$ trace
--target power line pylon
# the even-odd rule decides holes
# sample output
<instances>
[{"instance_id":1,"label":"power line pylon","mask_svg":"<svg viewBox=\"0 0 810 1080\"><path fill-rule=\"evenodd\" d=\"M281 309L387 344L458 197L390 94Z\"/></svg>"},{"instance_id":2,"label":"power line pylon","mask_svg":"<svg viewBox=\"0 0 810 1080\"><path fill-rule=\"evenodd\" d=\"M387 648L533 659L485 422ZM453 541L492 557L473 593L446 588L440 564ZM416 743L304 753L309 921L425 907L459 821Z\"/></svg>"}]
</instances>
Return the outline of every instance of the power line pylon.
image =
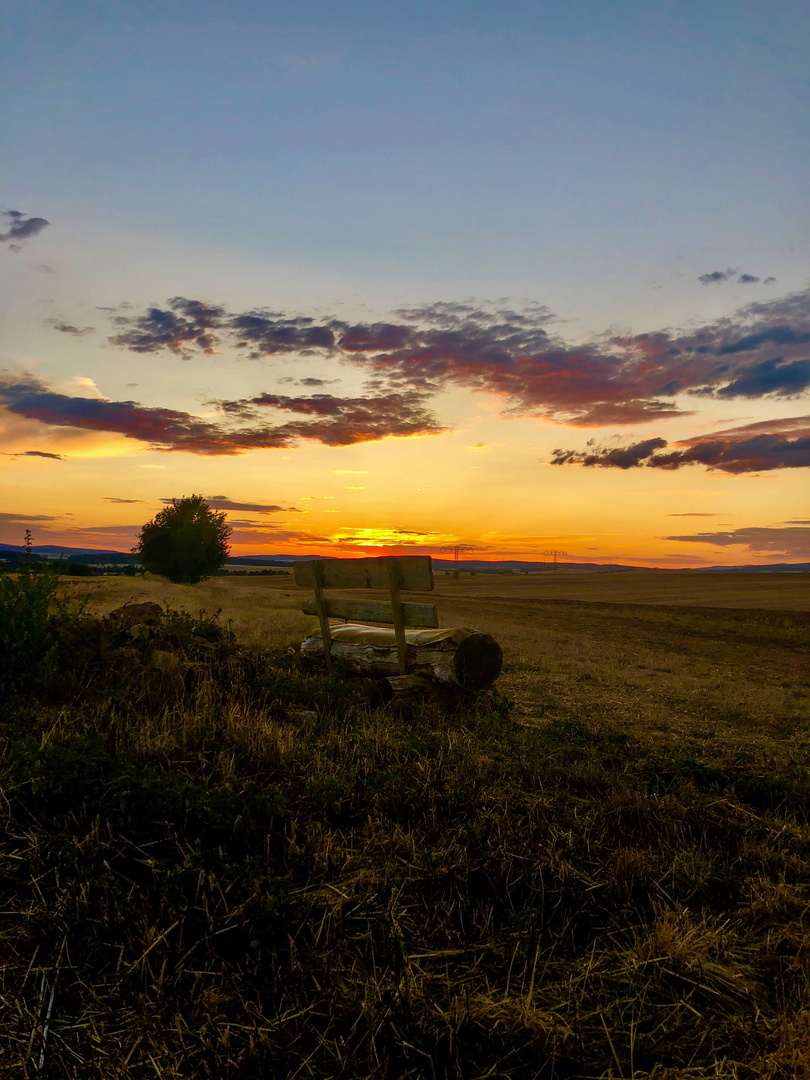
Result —
<instances>
[{"instance_id":1,"label":"power line pylon","mask_svg":"<svg viewBox=\"0 0 810 1080\"><path fill-rule=\"evenodd\" d=\"M476 550L466 543L457 543L451 548L440 548L441 551L448 555L453 555L454 557L453 561L454 565L453 574L454 579L458 577L458 560L459 552L466 551L474 551Z\"/></svg>"},{"instance_id":2,"label":"power line pylon","mask_svg":"<svg viewBox=\"0 0 810 1080\"><path fill-rule=\"evenodd\" d=\"M546 556L553 556L553 570L557 570L557 556L564 556L568 554L568 551L556 550L548 550L542 553Z\"/></svg>"},{"instance_id":3,"label":"power line pylon","mask_svg":"<svg viewBox=\"0 0 810 1080\"><path fill-rule=\"evenodd\" d=\"M477 550L473 547L468 545L458 544L459 545L444 547L440 549L440 553L454 553L454 563L457 564L459 560L459 556L460 552L473 551Z\"/></svg>"}]
</instances>

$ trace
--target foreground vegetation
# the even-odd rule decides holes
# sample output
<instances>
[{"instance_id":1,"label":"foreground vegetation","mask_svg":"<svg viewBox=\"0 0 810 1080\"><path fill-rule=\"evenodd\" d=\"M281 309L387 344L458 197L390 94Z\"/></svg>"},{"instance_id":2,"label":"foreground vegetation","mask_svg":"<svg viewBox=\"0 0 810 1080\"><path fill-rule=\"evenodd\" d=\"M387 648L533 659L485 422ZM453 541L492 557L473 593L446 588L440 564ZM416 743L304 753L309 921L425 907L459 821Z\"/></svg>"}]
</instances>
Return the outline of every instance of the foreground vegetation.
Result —
<instances>
[{"instance_id":1,"label":"foreground vegetation","mask_svg":"<svg viewBox=\"0 0 810 1080\"><path fill-rule=\"evenodd\" d=\"M810 940L808 936L810 831L806 612L705 609L490 594L483 605L463 578L440 596L441 621L470 623L496 634L508 656L499 694L394 712L375 707L371 686L301 670L293 644L300 636L299 598L285 581L209 582L208 598L232 596L237 627L246 595L264 628L248 647L221 618L179 609L185 593L145 581L135 599L170 597L173 607L135 626L96 617L126 599L108 583L88 583L88 611L56 606L39 578L31 577L25 606L6 584L7 678L1 711L3 840L0 1074L5 1077L532 1077L810 1078Z\"/></svg>"}]
</instances>

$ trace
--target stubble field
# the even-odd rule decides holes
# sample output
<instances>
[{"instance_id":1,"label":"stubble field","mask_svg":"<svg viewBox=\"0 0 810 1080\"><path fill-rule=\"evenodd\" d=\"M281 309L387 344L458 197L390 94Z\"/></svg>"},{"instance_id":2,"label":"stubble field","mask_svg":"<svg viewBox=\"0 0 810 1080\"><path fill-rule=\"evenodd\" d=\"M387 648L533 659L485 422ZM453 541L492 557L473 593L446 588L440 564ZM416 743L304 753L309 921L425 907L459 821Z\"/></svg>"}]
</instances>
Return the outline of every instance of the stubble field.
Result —
<instances>
[{"instance_id":1,"label":"stubble field","mask_svg":"<svg viewBox=\"0 0 810 1080\"><path fill-rule=\"evenodd\" d=\"M630 736L651 741L677 739L703 753L722 755L742 750L768 753L781 760L809 749L810 740L810 574L704 574L684 572L558 573L527 575L437 575L433 594L409 594L408 599L435 601L441 626L466 626L492 634L504 649L505 664L496 688L513 702L515 722L543 724L560 717L616 725ZM298 646L315 621L300 610L308 591L297 588L292 576L216 578L197 586L174 586L148 576L135 582L124 578L76 580L67 587L99 615L128 602L156 601L190 613L220 611L242 644L272 650ZM333 594L374 597L374 593Z\"/></svg>"},{"instance_id":2,"label":"stubble field","mask_svg":"<svg viewBox=\"0 0 810 1080\"><path fill-rule=\"evenodd\" d=\"M311 623L291 577L217 578L196 587L173 587L155 579L74 580L66 588L99 616L130 600L155 600L172 610L133 645L87 616L70 624L47 672L2 705L3 873L0 1075L71 1077L506 1077L767 1080L810 1077L810 692L810 580L807 575L558 574L436 577L440 624L489 631L504 648L505 664L495 692L449 707L376 708L364 684L301 671L294 652ZM157 648L178 658L171 672L154 668ZM224 634L201 608L232 625Z\"/></svg>"}]
</instances>

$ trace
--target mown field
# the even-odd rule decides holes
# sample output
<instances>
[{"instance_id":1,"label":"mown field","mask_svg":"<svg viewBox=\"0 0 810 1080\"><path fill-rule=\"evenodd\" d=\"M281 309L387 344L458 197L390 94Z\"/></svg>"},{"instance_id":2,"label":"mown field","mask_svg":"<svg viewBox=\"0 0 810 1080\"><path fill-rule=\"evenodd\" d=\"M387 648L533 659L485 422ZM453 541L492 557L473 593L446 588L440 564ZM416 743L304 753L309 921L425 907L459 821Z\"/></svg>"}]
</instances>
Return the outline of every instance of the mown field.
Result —
<instances>
[{"instance_id":1,"label":"mown field","mask_svg":"<svg viewBox=\"0 0 810 1080\"><path fill-rule=\"evenodd\" d=\"M2 839L0 1076L7 1077L506 1077L810 1078L810 582L807 575L709 575L640 573L437 577L440 623L485 629L501 642L506 660L496 691L445 707L374 708L367 684L300 670L295 648L310 625L291 577L217 578L196 587L169 586L155 579L76 579L67 590L86 599L86 614L51 618L46 664L19 665L2 705ZM128 600L156 600L170 610L136 638L95 619ZM171 668L154 666L156 652L176 657Z\"/></svg>"}]
</instances>

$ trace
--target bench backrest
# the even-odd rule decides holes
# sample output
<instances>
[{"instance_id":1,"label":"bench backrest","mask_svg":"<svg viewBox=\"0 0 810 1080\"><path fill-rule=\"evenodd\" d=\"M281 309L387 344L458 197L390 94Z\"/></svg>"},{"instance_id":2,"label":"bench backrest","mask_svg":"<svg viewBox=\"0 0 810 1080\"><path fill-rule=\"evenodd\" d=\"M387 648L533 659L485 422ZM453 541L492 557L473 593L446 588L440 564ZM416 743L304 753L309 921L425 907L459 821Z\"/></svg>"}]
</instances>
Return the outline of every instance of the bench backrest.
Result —
<instances>
[{"instance_id":1,"label":"bench backrest","mask_svg":"<svg viewBox=\"0 0 810 1080\"><path fill-rule=\"evenodd\" d=\"M406 652L405 627L438 627L435 604L402 603L399 591L431 591L434 587L431 556L390 556L378 558L338 559L320 559L294 563L295 584L314 589L315 597L303 604L303 611L318 615L323 641L327 670L331 669L329 617L340 617L351 621L393 623L401 673L406 673ZM353 589L386 589L390 595L388 601L363 599L353 600L327 598L322 594L326 588Z\"/></svg>"}]
</instances>

